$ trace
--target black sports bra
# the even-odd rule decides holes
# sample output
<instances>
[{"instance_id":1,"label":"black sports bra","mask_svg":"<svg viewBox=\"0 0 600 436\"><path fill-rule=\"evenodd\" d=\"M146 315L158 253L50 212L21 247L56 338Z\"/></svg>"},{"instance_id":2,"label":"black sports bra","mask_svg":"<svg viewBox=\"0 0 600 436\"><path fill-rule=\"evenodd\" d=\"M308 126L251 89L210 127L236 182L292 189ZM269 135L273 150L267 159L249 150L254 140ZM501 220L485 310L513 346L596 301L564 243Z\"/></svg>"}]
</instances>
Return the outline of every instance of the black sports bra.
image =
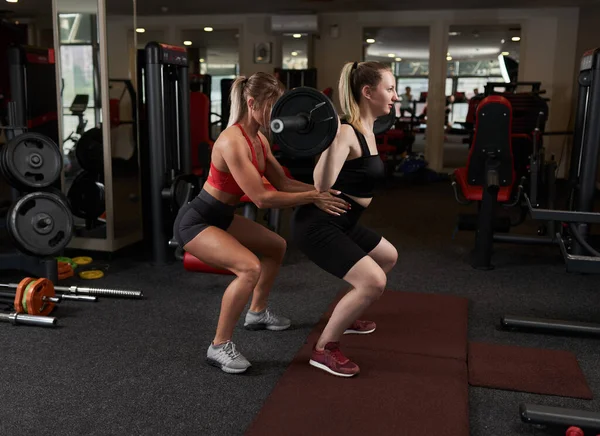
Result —
<instances>
[{"instance_id":1,"label":"black sports bra","mask_svg":"<svg viewBox=\"0 0 600 436\"><path fill-rule=\"evenodd\" d=\"M365 136L353 126L351 125L359 141L361 152L361 156L357 158L346 161L341 170L335 183L332 188L349 195L361 198L370 198L374 196L374 190L378 181L382 180L385 176L385 170L384 165L379 155L371 155ZM350 124L346 121L342 119L342 124Z\"/></svg>"}]
</instances>

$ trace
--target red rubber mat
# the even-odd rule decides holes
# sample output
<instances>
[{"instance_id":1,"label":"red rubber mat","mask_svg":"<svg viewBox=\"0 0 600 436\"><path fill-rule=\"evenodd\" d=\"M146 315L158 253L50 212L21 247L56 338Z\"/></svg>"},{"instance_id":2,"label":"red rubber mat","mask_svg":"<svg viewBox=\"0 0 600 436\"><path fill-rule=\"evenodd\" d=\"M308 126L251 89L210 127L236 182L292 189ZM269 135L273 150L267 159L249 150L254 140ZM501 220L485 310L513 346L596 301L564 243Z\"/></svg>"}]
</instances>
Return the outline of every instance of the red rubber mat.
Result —
<instances>
[{"instance_id":1,"label":"red rubber mat","mask_svg":"<svg viewBox=\"0 0 600 436\"><path fill-rule=\"evenodd\" d=\"M454 358L466 361L468 346L467 334L468 318L468 299L453 296L391 291L386 291L360 318L377 322L377 331L368 335L344 335L341 341L343 346L356 347L363 347L436 357ZM313 332L308 338L308 342L314 342L326 324L335 304L341 298L341 294L330 307Z\"/></svg>"},{"instance_id":2,"label":"red rubber mat","mask_svg":"<svg viewBox=\"0 0 600 436\"><path fill-rule=\"evenodd\" d=\"M469 356L468 360L469 382L472 386L483 387L549 395L587 399L592 399L593 395L578 364L576 356L572 352L520 347L476 342L470 342L469 347Z\"/></svg>"},{"instance_id":3,"label":"red rubber mat","mask_svg":"<svg viewBox=\"0 0 600 436\"><path fill-rule=\"evenodd\" d=\"M376 321L379 328L371 335L345 335L341 342L342 351L360 366L361 374L349 379L333 376L309 365L311 350L333 308L333 304L311 334L272 392L247 432L247 436L282 435L345 435L412 436L416 435L465 436L469 435L468 404L468 372L466 364L467 342L467 301L459 298L427 294L405 293L388 291L361 317Z\"/></svg>"},{"instance_id":4,"label":"red rubber mat","mask_svg":"<svg viewBox=\"0 0 600 436\"><path fill-rule=\"evenodd\" d=\"M348 354L361 366L361 374L349 379L330 375L309 365L311 346L307 343L298 354L277 385L246 433L247 436L284 435L288 436L327 435L363 436L367 435L392 436L432 435L439 436L469 436L467 370L465 361L404 354L389 351L361 349L347 349Z\"/></svg>"}]
</instances>

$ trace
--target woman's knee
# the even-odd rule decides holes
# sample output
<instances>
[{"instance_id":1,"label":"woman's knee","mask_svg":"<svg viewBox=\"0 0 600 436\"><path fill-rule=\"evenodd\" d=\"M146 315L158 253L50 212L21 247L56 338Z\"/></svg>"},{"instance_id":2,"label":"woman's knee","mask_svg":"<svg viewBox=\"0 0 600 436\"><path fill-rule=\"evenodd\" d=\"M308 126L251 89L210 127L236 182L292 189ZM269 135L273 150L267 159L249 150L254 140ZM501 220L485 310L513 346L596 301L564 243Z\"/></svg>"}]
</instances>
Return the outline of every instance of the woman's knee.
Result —
<instances>
[{"instance_id":1,"label":"woman's knee","mask_svg":"<svg viewBox=\"0 0 600 436\"><path fill-rule=\"evenodd\" d=\"M232 268L232 272L239 278L243 280L247 281L253 284L257 283L260 277L261 273L261 265L259 259L253 255L246 258L240 261Z\"/></svg>"},{"instance_id":2,"label":"woman's knee","mask_svg":"<svg viewBox=\"0 0 600 436\"><path fill-rule=\"evenodd\" d=\"M361 280L362 283L355 287L363 293L365 297L372 301L379 299L384 291L387 284L387 277L385 272L378 265L374 265L369 271L364 274Z\"/></svg>"},{"instance_id":3,"label":"woman's knee","mask_svg":"<svg viewBox=\"0 0 600 436\"><path fill-rule=\"evenodd\" d=\"M374 268L370 275L367 278L367 288L372 295L377 299L382 295L384 291L387 284L387 276L385 272L380 268Z\"/></svg>"},{"instance_id":4,"label":"woman's knee","mask_svg":"<svg viewBox=\"0 0 600 436\"><path fill-rule=\"evenodd\" d=\"M388 254L385 259L385 264L384 271L388 272L389 271L396 265L398 258L398 253L395 247L391 245L391 249L390 249Z\"/></svg>"},{"instance_id":5,"label":"woman's knee","mask_svg":"<svg viewBox=\"0 0 600 436\"><path fill-rule=\"evenodd\" d=\"M273 257L279 259L283 259L287 250L287 243L285 239L279 235L276 234L273 240L271 249Z\"/></svg>"}]
</instances>

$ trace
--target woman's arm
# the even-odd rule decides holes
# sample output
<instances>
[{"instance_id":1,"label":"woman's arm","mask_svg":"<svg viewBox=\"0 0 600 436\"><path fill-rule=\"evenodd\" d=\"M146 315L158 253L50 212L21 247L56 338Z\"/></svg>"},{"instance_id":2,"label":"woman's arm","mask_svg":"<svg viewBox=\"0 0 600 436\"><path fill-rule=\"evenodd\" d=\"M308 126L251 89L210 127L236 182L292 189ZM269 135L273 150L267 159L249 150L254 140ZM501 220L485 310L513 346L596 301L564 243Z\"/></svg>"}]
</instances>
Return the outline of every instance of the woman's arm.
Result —
<instances>
[{"instance_id":1,"label":"woman's arm","mask_svg":"<svg viewBox=\"0 0 600 436\"><path fill-rule=\"evenodd\" d=\"M350 146L351 136L348 134L354 135L353 129L347 125L342 125L336 137L331 145L322 153L314 171L313 176L315 184L315 188L320 192L328 191L334 184L350 152Z\"/></svg>"},{"instance_id":2,"label":"woman's arm","mask_svg":"<svg viewBox=\"0 0 600 436\"><path fill-rule=\"evenodd\" d=\"M240 187L256 206L262 209L271 208L283 208L312 203L317 200L318 194L316 190L297 193L290 193L267 190L264 186L261 176L248 157L246 144L242 144L238 141L232 138L228 138L222 137L219 146L223 158L230 172Z\"/></svg>"}]
</instances>

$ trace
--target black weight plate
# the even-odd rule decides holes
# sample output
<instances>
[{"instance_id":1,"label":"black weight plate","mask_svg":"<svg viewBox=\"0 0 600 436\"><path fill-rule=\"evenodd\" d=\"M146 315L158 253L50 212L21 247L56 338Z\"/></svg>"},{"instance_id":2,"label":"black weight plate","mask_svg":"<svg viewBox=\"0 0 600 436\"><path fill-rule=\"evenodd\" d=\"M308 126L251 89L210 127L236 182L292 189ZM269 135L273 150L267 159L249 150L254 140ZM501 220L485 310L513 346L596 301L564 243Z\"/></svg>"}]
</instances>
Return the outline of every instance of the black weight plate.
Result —
<instances>
[{"instance_id":1,"label":"black weight plate","mask_svg":"<svg viewBox=\"0 0 600 436\"><path fill-rule=\"evenodd\" d=\"M49 137L36 133L25 133L15 137L5 145L0 158L0 167L7 181L15 188L26 191L47 188L56 182L60 177L63 166L63 160L60 149Z\"/></svg>"},{"instance_id":2,"label":"black weight plate","mask_svg":"<svg viewBox=\"0 0 600 436\"><path fill-rule=\"evenodd\" d=\"M9 234L19 249L26 253L36 256L51 256L60 253L69 243L73 234L73 219L72 214L68 207L60 197L48 192L33 192L22 197L11 206L7 218L7 226Z\"/></svg>"},{"instance_id":3,"label":"black weight plate","mask_svg":"<svg viewBox=\"0 0 600 436\"><path fill-rule=\"evenodd\" d=\"M92 128L82 134L75 147L75 154L81 168L93 174L97 174L103 176L104 172L103 161L103 134L101 128Z\"/></svg>"},{"instance_id":4,"label":"black weight plate","mask_svg":"<svg viewBox=\"0 0 600 436\"><path fill-rule=\"evenodd\" d=\"M316 89L308 87L298 87L287 92L275 103L271 115L271 119L287 116L295 116L299 114L309 114L318 104L325 103L312 112L311 122L308 128L302 131L285 130L280 133L274 133L274 144L278 145L285 154L295 157L312 157L324 151L333 141L337 133L339 120L336 110L328 97Z\"/></svg>"},{"instance_id":5,"label":"black weight plate","mask_svg":"<svg viewBox=\"0 0 600 436\"><path fill-rule=\"evenodd\" d=\"M190 174L177 176L171 185L170 196L171 210L175 213L183 206L189 202L200 193L200 184L197 176Z\"/></svg>"},{"instance_id":6,"label":"black weight plate","mask_svg":"<svg viewBox=\"0 0 600 436\"><path fill-rule=\"evenodd\" d=\"M85 219L97 219L105 210L105 190L104 185L96 181L94 176L87 172L83 171L77 175L69 189L67 197L69 201L73 215Z\"/></svg>"},{"instance_id":7,"label":"black weight plate","mask_svg":"<svg viewBox=\"0 0 600 436\"><path fill-rule=\"evenodd\" d=\"M373 131L375 135L379 135L384 133L391 129L395 122L396 118L395 112L395 108L392 108L389 114L379 117L375 121Z\"/></svg>"}]
</instances>

